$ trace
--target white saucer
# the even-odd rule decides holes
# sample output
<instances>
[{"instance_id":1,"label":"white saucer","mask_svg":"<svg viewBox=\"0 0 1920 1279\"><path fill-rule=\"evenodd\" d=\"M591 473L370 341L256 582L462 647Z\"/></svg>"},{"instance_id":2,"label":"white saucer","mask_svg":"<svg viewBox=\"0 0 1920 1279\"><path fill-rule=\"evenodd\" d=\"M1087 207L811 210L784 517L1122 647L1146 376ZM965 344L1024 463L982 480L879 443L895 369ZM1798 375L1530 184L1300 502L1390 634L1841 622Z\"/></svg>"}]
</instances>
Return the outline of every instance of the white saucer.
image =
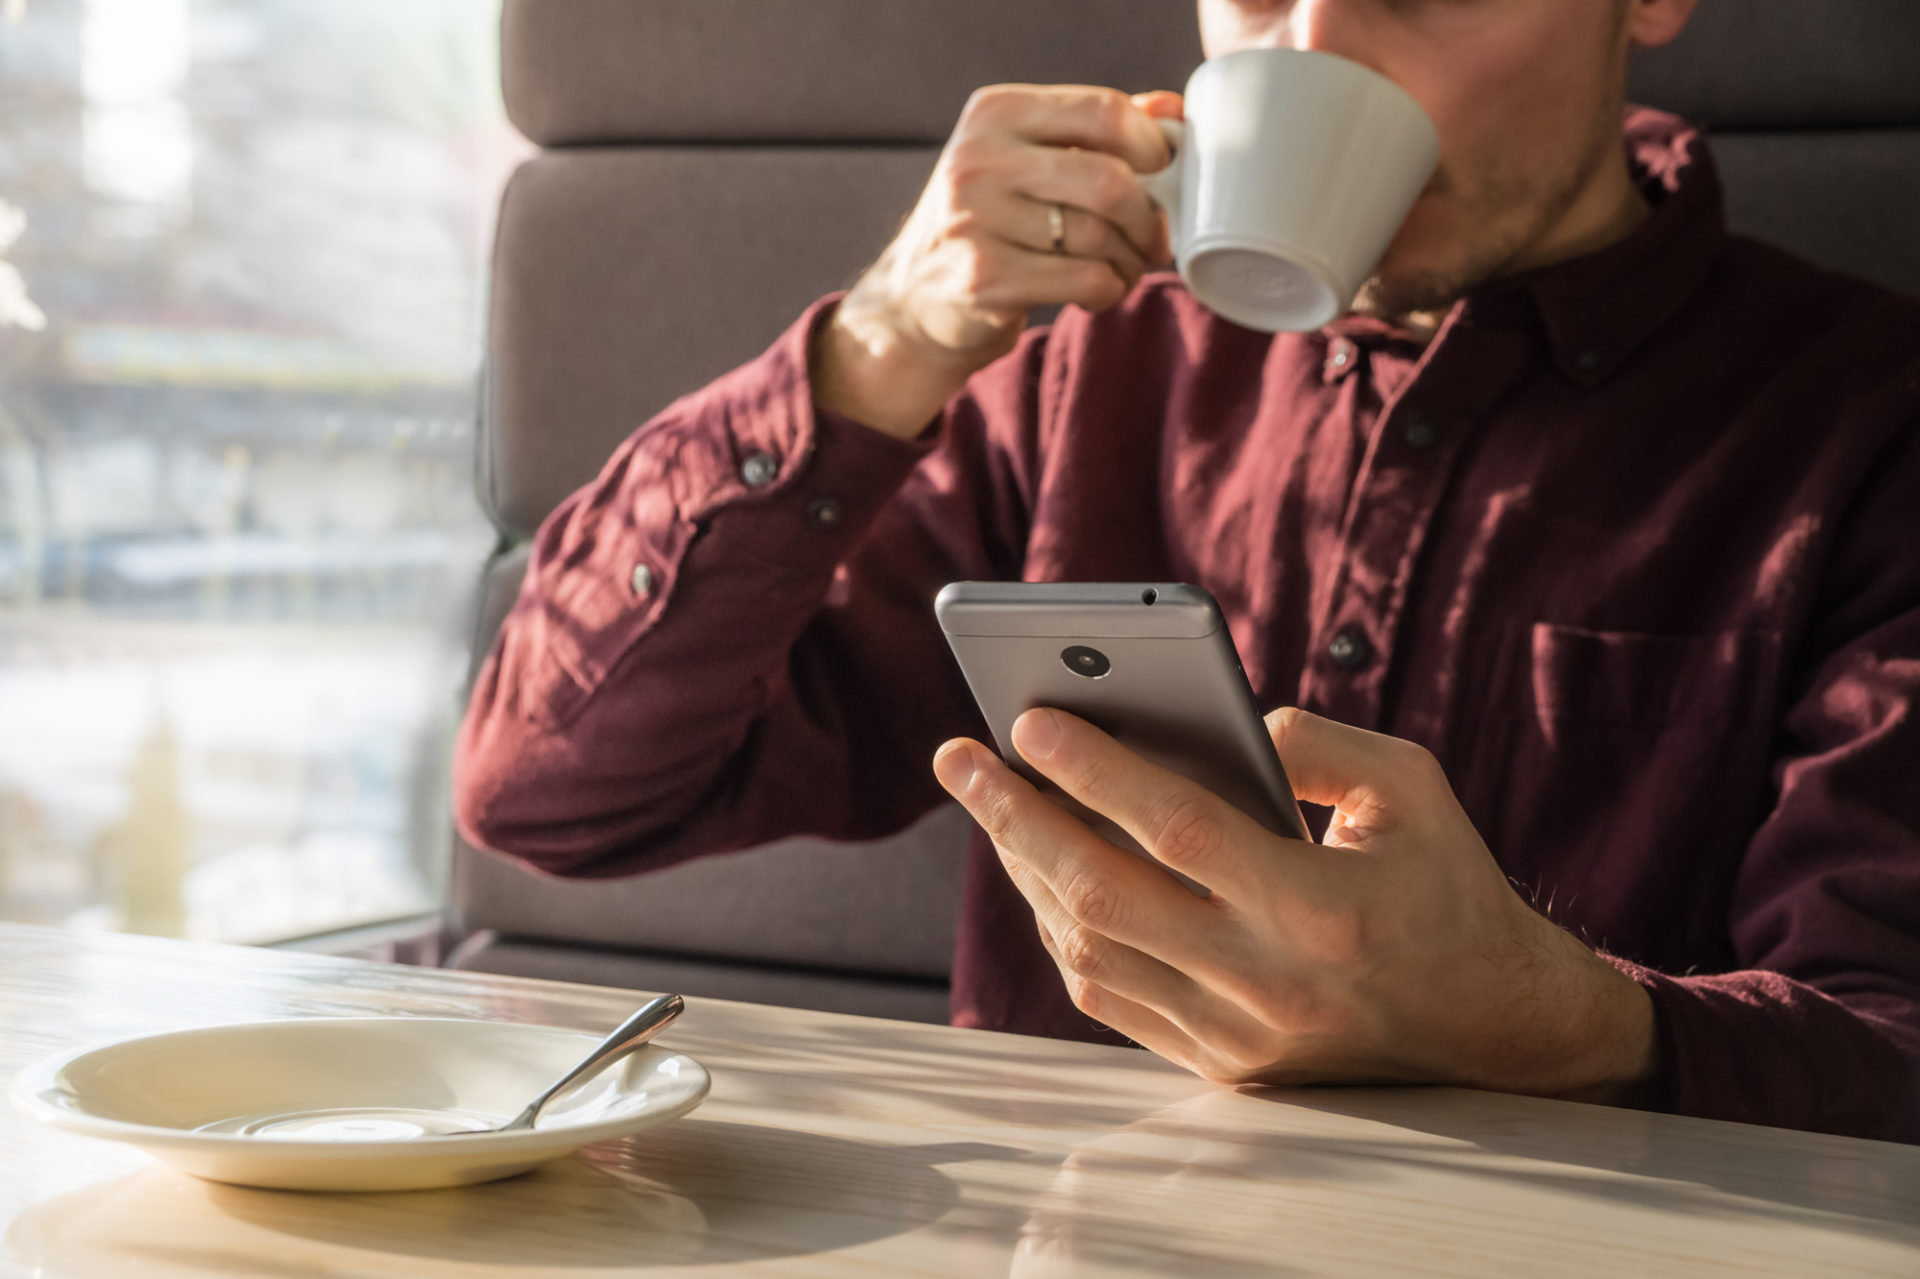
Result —
<instances>
[{"instance_id":1,"label":"white saucer","mask_svg":"<svg viewBox=\"0 0 1920 1279\"><path fill-rule=\"evenodd\" d=\"M17 1106L57 1128L134 1144L189 1173L217 1181L277 1188L352 1191L413 1189L475 1183L518 1174L587 1144L629 1134L684 1114L699 1104L711 1087L707 1071L691 1058L649 1045L549 1106L534 1131L453 1136L459 1130L504 1122L588 1051L599 1036L557 1028L453 1019L344 1018L270 1021L157 1034L59 1055L19 1072L10 1090Z\"/></svg>"}]
</instances>

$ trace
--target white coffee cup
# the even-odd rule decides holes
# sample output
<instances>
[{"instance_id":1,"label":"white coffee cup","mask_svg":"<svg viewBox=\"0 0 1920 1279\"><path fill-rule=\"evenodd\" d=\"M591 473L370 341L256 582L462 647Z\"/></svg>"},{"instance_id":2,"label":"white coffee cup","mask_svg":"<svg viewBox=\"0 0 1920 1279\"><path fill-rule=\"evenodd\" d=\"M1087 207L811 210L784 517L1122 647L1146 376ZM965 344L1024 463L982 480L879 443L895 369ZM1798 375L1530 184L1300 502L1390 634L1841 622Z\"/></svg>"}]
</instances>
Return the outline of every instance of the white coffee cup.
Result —
<instances>
[{"instance_id":1,"label":"white coffee cup","mask_svg":"<svg viewBox=\"0 0 1920 1279\"><path fill-rule=\"evenodd\" d=\"M1178 271L1200 302L1227 319L1263 331L1314 330L1342 314L1380 259L1438 163L1438 138L1433 124L1411 95L1387 78L1354 62L1324 52L1250 48L1208 60L1192 74L1185 91L1185 123L1160 121L1175 155L1169 167L1141 179L1148 193L1167 213Z\"/></svg>"}]
</instances>

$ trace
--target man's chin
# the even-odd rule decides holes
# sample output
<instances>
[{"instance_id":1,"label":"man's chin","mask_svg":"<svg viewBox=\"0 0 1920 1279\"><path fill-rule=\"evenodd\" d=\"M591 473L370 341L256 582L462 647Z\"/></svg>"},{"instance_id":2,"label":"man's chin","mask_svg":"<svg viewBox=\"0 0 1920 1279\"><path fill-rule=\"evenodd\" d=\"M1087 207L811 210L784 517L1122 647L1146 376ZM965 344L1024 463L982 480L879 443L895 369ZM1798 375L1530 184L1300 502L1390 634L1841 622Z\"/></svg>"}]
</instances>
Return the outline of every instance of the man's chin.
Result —
<instances>
[{"instance_id":1,"label":"man's chin","mask_svg":"<svg viewBox=\"0 0 1920 1279\"><path fill-rule=\"evenodd\" d=\"M1467 212L1423 195L1390 244L1381 260L1359 291L1352 308L1355 313L1387 321L1414 320L1412 327L1434 327L1453 305L1485 281L1499 274L1522 239L1496 217L1479 216L1480 230L1471 234L1462 229L1475 221Z\"/></svg>"}]
</instances>

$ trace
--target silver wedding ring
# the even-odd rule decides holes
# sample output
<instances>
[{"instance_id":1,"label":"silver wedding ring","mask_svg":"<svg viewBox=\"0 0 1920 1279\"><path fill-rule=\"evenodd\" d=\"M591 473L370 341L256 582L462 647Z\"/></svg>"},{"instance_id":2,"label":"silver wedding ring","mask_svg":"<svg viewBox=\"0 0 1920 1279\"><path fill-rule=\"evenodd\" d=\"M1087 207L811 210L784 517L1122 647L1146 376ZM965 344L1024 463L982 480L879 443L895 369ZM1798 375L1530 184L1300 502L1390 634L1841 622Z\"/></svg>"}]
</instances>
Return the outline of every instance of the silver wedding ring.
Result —
<instances>
[{"instance_id":1,"label":"silver wedding ring","mask_svg":"<svg viewBox=\"0 0 1920 1279\"><path fill-rule=\"evenodd\" d=\"M1056 255L1063 254L1065 250L1066 232L1066 217L1064 205L1054 202L1047 207L1048 220L1051 239L1050 252Z\"/></svg>"}]
</instances>

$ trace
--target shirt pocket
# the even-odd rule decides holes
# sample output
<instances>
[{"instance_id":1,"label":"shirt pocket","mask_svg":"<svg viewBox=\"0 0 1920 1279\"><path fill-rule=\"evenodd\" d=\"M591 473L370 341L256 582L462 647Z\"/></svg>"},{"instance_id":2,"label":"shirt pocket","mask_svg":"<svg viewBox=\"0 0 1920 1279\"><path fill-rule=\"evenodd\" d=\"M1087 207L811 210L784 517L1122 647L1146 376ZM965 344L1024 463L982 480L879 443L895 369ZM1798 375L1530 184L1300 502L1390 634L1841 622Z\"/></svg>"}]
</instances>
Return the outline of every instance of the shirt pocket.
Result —
<instances>
[{"instance_id":1,"label":"shirt pocket","mask_svg":"<svg viewBox=\"0 0 1920 1279\"><path fill-rule=\"evenodd\" d=\"M1747 630L1678 635L1598 630L1536 622L1527 633L1525 665L1532 721L1543 738L1561 739L1572 726L1582 724L1672 726L1683 732L1705 727L1769 722L1773 715L1781 645L1777 631Z\"/></svg>"},{"instance_id":2,"label":"shirt pocket","mask_svg":"<svg viewBox=\"0 0 1920 1279\"><path fill-rule=\"evenodd\" d=\"M1504 868L1551 916L1646 962L1700 962L1703 938L1723 932L1726 903L1744 848L1765 812L1772 741L1778 716L1783 640L1775 630L1738 630L1677 634L1598 630L1544 622L1514 628L1501 648L1487 706L1470 747L1462 801Z\"/></svg>"}]
</instances>

